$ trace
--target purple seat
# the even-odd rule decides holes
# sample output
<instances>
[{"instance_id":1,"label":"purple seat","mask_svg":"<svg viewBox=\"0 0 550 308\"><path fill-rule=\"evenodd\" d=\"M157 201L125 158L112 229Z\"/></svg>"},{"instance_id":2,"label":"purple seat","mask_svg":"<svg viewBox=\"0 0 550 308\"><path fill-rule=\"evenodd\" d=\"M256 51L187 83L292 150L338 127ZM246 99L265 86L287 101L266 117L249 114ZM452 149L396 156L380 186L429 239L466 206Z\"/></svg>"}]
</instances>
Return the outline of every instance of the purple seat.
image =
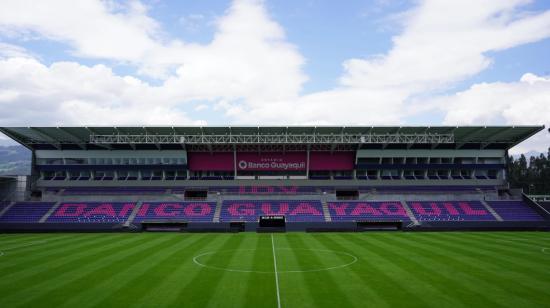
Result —
<instances>
[{"instance_id":1,"label":"purple seat","mask_svg":"<svg viewBox=\"0 0 550 308\"><path fill-rule=\"evenodd\" d=\"M48 218L46 222L51 223L124 223L128 218L135 206L135 203L111 202L78 202L74 203L62 203Z\"/></svg>"},{"instance_id":2,"label":"purple seat","mask_svg":"<svg viewBox=\"0 0 550 308\"><path fill-rule=\"evenodd\" d=\"M212 222L216 206L216 202L144 202L141 206L133 222L140 222L144 220L180 220L202 222Z\"/></svg>"},{"instance_id":3,"label":"purple seat","mask_svg":"<svg viewBox=\"0 0 550 308\"><path fill-rule=\"evenodd\" d=\"M401 203L398 201L386 201L382 202L376 201L351 201L347 202L328 202L328 208L333 222L334 221L409 221L410 219Z\"/></svg>"},{"instance_id":4,"label":"purple seat","mask_svg":"<svg viewBox=\"0 0 550 308\"><path fill-rule=\"evenodd\" d=\"M284 215L287 221L296 222L306 221L313 222L325 221L321 202L314 200L291 200L285 201L255 200L228 200L223 202L220 218L220 221L258 221L259 217L265 215Z\"/></svg>"},{"instance_id":5,"label":"purple seat","mask_svg":"<svg viewBox=\"0 0 550 308\"><path fill-rule=\"evenodd\" d=\"M508 221L541 221L545 219L540 215L528 205L521 200L515 201L505 200L507 201L488 201L488 204L500 215L503 220Z\"/></svg>"},{"instance_id":6,"label":"purple seat","mask_svg":"<svg viewBox=\"0 0 550 308\"><path fill-rule=\"evenodd\" d=\"M407 203L418 221L495 221L495 218L489 211L488 212L480 201L409 201Z\"/></svg>"},{"instance_id":7,"label":"purple seat","mask_svg":"<svg viewBox=\"0 0 550 308\"><path fill-rule=\"evenodd\" d=\"M37 223L50 209L55 203L51 202L18 202L11 207L0 219L0 223Z\"/></svg>"}]
</instances>

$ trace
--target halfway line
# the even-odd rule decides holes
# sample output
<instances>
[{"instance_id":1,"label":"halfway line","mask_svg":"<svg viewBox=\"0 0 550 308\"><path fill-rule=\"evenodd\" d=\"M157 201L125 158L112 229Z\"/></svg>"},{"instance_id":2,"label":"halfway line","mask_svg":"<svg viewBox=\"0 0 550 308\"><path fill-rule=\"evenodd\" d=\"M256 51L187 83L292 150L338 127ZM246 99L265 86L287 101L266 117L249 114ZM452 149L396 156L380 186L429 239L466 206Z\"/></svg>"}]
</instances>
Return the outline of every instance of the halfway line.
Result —
<instances>
[{"instance_id":1,"label":"halfway line","mask_svg":"<svg viewBox=\"0 0 550 308\"><path fill-rule=\"evenodd\" d=\"M277 265L276 256L275 251L273 234L271 234L272 249L274 262L274 270L275 276L276 288L277 294L278 308L281 308L280 295L278 278Z\"/></svg>"}]
</instances>

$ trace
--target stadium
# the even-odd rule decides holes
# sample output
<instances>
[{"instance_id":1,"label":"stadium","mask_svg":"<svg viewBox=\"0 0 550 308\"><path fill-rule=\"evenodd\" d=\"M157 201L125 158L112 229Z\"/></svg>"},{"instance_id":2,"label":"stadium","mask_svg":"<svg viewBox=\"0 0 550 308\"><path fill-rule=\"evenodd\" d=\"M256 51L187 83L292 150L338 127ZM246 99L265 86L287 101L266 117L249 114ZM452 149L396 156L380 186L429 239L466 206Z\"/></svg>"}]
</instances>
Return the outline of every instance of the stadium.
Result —
<instances>
[{"instance_id":1,"label":"stadium","mask_svg":"<svg viewBox=\"0 0 550 308\"><path fill-rule=\"evenodd\" d=\"M290 126L286 127L0 127L1 132L32 151L32 171L30 177L4 177L0 183L0 240L1 306L162 306L281 307L336 306L350 307L419 306L501 306L541 307L550 304L548 269L550 242L545 231L550 230L550 205L536 202L509 184L507 170L508 150L542 130L545 126L331 127Z\"/></svg>"}]
</instances>

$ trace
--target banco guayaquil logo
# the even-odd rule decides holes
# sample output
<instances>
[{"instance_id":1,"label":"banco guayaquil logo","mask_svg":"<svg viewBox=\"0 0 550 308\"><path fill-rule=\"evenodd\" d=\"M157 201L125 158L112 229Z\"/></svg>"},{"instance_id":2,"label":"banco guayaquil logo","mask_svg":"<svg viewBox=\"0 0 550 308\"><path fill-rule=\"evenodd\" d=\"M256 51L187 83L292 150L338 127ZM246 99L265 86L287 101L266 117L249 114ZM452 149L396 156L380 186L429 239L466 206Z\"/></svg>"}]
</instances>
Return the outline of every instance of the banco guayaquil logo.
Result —
<instances>
[{"instance_id":1,"label":"banco guayaquil logo","mask_svg":"<svg viewBox=\"0 0 550 308\"><path fill-rule=\"evenodd\" d=\"M240 169L246 169L247 167L247 162L243 160L239 161L238 165Z\"/></svg>"}]
</instances>

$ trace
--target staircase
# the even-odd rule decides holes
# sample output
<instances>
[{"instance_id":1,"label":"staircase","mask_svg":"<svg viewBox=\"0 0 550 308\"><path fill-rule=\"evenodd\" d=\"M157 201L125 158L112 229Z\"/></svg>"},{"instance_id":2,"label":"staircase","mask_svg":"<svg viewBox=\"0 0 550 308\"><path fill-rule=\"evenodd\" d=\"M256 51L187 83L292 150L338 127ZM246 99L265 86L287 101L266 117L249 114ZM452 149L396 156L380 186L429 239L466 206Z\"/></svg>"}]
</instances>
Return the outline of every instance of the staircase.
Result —
<instances>
[{"instance_id":1,"label":"staircase","mask_svg":"<svg viewBox=\"0 0 550 308\"><path fill-rule=\"evenodd\" d=\"M413 223L415 225L420 225L419 221L417 219L414 215L414 214L406 202L402 200L401 203L406 212L410 219Z\"/></svg>"},{"instance_id":2,"label":"staircase","mask_svg":"<svg viewBox=\"0 0 550 308\"><path fill-rule=\"evenodd\" d=\"M143 202L139 200L129 216L127 220L123 225L123 227L129 227L138 213L141 207Z\"/></svg>"},{"instance_id":3,"label":"staircase","mask_svg":"<svg viewBox=\"0 0 550 308\"><path fill-rule=\"evenodd\" d=\"M38 223L43 223L47 221L47 220L55 211L59 206L62 203L59 201L55 203L41 219L40 219Z\"/></svg>"},{"instance_id":4,"label":"staircase","mask_svg":"<svg viewBox=\"0 0 550 308\"><path fill-rule=\"evenodd\" d=\"M213 222L220 222L220 218L222 205L223 202L222 201L221 195L218 195L217 200L217 202L215 211L213 219Z\"/></svg>"},{"instance_id":5,"label":"staircase","mask_svg":"<svg viewBox=\"0 0 550 308\"><path fill-rule=\"evenodd\" d=\"M16 202L11 202L10 204L6 206L3 210L0 211L0 217L4 215Z\"/></svg>"},{"instance_id":6,"label":"staircase","mask_svg":"<svg viewBox=\"0 0 550 308\"><path fill-rule=\"evenodd\" d=\"M502 217L484 200L479 200L486 209L488 211L494 216L497 221L503 221Z\"/></svg>"},{"instance_id":7,"label":"staircase","mask_svg":"<svg viewBox=\"0 0 550 308\"><path fill-rule=\"evenodd\" d=\"M331 222L332 220L330 214L330 212L328 208L327 200L326 196L322 196L321 199L322 206L324 217L326 222Z\"/></svg>"}]
</instances>

